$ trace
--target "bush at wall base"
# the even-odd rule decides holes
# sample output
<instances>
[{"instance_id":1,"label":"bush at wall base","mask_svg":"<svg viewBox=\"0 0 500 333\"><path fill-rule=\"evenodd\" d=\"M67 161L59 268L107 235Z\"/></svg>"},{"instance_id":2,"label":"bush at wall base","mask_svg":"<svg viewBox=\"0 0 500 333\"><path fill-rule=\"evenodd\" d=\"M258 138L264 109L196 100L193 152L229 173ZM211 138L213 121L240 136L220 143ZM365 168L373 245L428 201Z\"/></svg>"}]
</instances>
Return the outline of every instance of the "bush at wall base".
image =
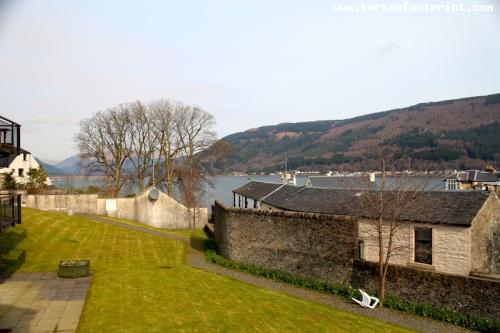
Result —
<instances>
[{"instance_id":1,"label":"bush at wall base","mask_svg":"<svg viewBox=\"0 0 500 333\"><path fill-rule=\"evenodd\" d=\"M307 288L322 292L340 295L349 299L353 297L359 298L358 291L350 285L341 283L333 284L323 281L302 278L286 272L275 270L271 270L248 264L236 262L228 259L222 256L217 253L217 247L214 240L207 240L205 243L205 255L207 261L229 268L240 271ZM495 333L500 332L500 320L492 320L471 314L464 314L442 307L436 307L426 304L421 304L414 302L401 299L393 295L387 295L384 306L393 309L437 320L445 322L486 333Z\"/></svg>"},{"instance_id":2,"label":"bush at wall base","mask_svg":"<svg viewBox=\"0 0 500 333\"><path fill-rule=\"evenodd\" d=\"M90 260L65 260L59 262L58 276L62 278L76 278L88 276L90 275Z\"/></svg>"}]
</instances>

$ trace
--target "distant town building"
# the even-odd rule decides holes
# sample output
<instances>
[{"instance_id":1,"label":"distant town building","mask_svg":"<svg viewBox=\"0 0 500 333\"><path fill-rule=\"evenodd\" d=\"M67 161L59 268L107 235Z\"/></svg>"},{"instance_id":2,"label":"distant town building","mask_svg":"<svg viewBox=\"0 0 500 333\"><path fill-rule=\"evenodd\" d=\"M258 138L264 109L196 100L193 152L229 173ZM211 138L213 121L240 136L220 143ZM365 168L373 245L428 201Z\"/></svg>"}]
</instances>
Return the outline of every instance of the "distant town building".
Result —
<instances>
[{"instance_id":1,"label":"distant town building","mask_svg":"<svg viewBox=\"0 0 500 333\"><path fill-rule=\"evenodd\" d=\"M448 176L444 180L445 186L445 190L451 191L462 190L481 190L485 191L492 190L499 194L500 184L500 173L494 172L493 170L489 171L471 170L465 171L460 171Z\"/></svg>"}]
</instances>

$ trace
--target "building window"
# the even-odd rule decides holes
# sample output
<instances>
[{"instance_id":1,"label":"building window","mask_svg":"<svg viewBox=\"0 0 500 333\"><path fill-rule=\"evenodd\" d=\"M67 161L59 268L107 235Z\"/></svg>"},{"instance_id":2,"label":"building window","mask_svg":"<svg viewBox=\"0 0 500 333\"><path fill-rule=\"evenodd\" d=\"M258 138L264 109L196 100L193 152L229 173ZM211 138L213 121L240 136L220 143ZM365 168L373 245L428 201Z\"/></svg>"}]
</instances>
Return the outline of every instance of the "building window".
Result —
<instances>
[{"instance_id":1,"label":"building window","mask_svg":"<svg viewBox=\"0 0 500 333\"><path fill-rule=\"evenodd\" d=\"M23 161L27 161L27 153L23 153Z\"/></svg>"},{"instance_id":2,"label":"building window","mask_svg":"<svg viewBox=\"0 0 500 333\"><path fill-rule=\"evenodd\" d=\"M23 177L24 173L24 169L23 168L19 168L18 171L18 177Z\"/></svg>"},{"instance_id":3,"label":"building window","mask_svg":"<svg viewBox=\"0 0 500 333\"><path fill-rule=\"evenodd\" d=\"M450 191L458 190L459 188L458 180L456 179L448 179L447 182L447 190L452 190Z\"/></svg>"},{"instance_id":4,"label":"building window","mask_svg":"<svg viewBox=\"0 0 500 333\"><path fill-rule=\"evenodd\" d=\"M414 260L416 263L420 263L432 265L432 228L427 228L415 227L415 255Z\"/></svg>"}]
</instances>

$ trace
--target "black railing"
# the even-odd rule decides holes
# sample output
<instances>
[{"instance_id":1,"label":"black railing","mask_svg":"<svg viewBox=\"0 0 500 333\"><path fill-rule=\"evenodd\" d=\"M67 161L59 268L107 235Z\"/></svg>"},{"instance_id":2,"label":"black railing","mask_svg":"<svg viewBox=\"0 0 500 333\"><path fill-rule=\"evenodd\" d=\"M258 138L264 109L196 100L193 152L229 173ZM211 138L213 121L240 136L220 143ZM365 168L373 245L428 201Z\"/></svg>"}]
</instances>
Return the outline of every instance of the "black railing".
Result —
<instances>
[{"instance_id":1,"label":"black railing","mask_svg":"<svg viewBox=\"0 0 500 333\"><path fill-rule=\"evenodd\" d=\"M21 136L20 125L4 117L0 116L0 157L6 157L14 155L16 156L20 154L21 148Z\"/></svg>"},{"instance_id":2,"label":"black railing","mask_svg":"<svg viewBox=\"0 0 500 333\"><path fill-rule=\"evenodd\" d=\"M21 223L21 195L9 194L0 195L0 232L7 228L7 227L14 226Z\"/></svg>"}]
</instances>

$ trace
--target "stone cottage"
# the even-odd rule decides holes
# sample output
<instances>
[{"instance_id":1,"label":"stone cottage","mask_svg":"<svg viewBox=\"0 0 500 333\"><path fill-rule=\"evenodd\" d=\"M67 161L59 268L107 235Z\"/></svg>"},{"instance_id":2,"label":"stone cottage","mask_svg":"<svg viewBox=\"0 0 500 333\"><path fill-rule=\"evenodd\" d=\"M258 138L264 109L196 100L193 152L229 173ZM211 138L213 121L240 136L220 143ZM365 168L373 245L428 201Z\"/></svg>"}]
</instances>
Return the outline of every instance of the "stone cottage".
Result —
<instances>
[{"instance_id":1,"label":"stone cottage","mask_svg":"<svg viewBox=\"0 0 500 333\"><path fill-rule=\"evenodd\" d=\"M498 276L500 269L499 255L500 247L500 200L495 192L473 191L437 191L435 192L424 192L413 204L412 208L405 211L401 216L403 221L394 236L394 255L390 260L391 264L413 267L447 274L464 275ZM359 204L365 200L364 192L341 189L325 189L284 185L268 195L261 200L261 209L265 209L354 216L358 217L358 256L365 261L378 262L378 242L374 236L375 227L364 205ZM387 236L388 230L384 230Z\"/></svg>"}]
</instances>

